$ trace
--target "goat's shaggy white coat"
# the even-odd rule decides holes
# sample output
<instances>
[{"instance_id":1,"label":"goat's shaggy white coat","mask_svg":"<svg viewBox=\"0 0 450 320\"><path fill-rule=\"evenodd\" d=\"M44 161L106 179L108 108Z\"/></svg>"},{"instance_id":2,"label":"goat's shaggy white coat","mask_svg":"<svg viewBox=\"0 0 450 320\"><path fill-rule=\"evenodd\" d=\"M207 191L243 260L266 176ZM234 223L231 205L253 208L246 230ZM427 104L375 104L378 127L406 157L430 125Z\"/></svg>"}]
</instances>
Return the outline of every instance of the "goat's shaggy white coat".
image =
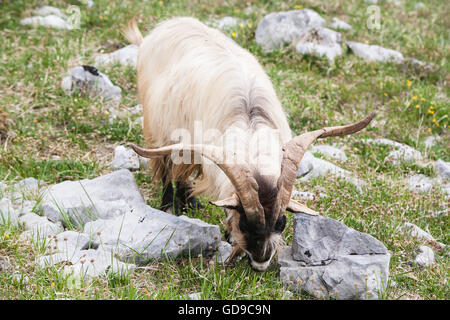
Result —
<instances>
[{"instance_id":1,"label":"goat's shaggy white coat","mask_svg":"<svg viewBox=\"0 0 450 320\"><path fill-rule=\"evenodd\" d=\"M237 152L250 152L248 159L264 175L272 176L275 184L280 174L282 152L280 147L292 138L290 129L284 112L269 78L254 56L218 30L211 28L192 18L174 18L157 25L144 39L137 29L125 31L127 38L132 42L139 45L137 69L139 98L143 106L144 118L144 134L147 148L156 148L180 142L172 140L172 133L180 129L187 129L194 138L195 121L200 121L203 130L216 129L223 133L229 128L240 128L241 133L233 146ZM194 186L193 194L206 194L213 200L226 198L232 195L235 190L228 178L218 167L206 159L202 159L201 178ZM252 139L260 129L278 129L279 135L271 137L276 140L275 149L264 146L249 149ZM169 177L174 180L185 180L194 168L188 165L178 165L173 167ZM152 159L150 165L156 175L160 179L168 160ZM223 137L205 137L199 143L223 145ZM263 156L271 159L268 167L266 160L264 168L259 168L257 163ZM195 141L183 141L190 144Z\"/></svg>"}]
</instances>

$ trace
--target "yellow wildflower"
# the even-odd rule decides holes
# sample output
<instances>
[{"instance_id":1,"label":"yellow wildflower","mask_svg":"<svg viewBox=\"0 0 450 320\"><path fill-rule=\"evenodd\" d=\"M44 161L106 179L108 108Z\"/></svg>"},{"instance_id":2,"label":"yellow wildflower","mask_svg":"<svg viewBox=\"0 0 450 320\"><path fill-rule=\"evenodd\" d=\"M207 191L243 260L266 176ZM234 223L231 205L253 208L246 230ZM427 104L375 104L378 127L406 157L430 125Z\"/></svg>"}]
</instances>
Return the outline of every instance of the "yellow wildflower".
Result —
<instances>
[{"instance_id":1,"label":"yellow wildflower","mask_svg":"<svg viewBox=\"0 0 450 320\"><path fill-rule=\"evenodd\" d=\"M244 25L242 23L238 26L240 26L240 28L244 28Z\"/></svg>"},{"instance_id":2,"label":"yellow wildflower","mask_svg":"<svg viewBox=\"0 0 450 320\"><path fill-rule=\"evenodd\" d=\"M407 85L407 86L411 86L411 81L409 80L406 81Z\"/></svg>"},{"instance_id":3,"label":"yellow wildflower","mask_svg":"<svg viewBox=\"0 0 450 320\"><path fill-rule=\"evenodd\" d=\"M417 96L413 96L412 100L413 98L413 100L417 100Z\"/></svg>"},{"instance_id":4,"label":"yellow wildflower","mask_svg":"<svg viewBox=\"0 0 450 320\"><path fill-rule=\"evenodd\" d=\"M426 99L422 97L419 99L422 101L426 101Z\"/></svg>"},{"instance_id":5,"label":"yellow wildflower","mask_svg":"<svg viewBox=\"0 0 450 320\"><path fill-rule=\"evenodd\" d=\"M9 234L5 234L5 238L8 239L9 239Z\"/></svg>"},{"instance_id":6,"label":"yellow wildflower","mask_svg":"<svg viewBox=\"0 0 450 320\"><path fill-rule=\"evenodd\" d=\"M414 107L419 108L420 106L418 104Z\"/></svg>"},{"instance_id":7,"label":"yellow wildflower","mask_svg":"<svg viewBox=\"0 0 450 320\"><path fill-rule=\"evenodd\" d=\"M247 24L248 28L252 28L252 24L248 24L248 26Z\"/></svg>"},{"instance_id":8,"label":"yellow wildflower","mask_svg":"<svg viewBox=\"0 0 450 320\"><path fill-rule=\"evenodd\" d=\"M385 94L383 95L387 97L389 95L387 93L383 93Z\"/></svg>"},{"instance_id":9,"label":"yellow wildflower","mask_svg":"<svg viewBox=\"0 0 450 320\"><path fill-rule=\"evenodd\" d=\"M436 122L436 126L439 126L439 122Z\"/></svg>"},{"instance_id":10,"label":"yellow wildflower","mask_svg":"<svg viewBox=\"0 0 450 320\"><path fill-rule=\"evenodd\" d=\"M434 124L436 121L435 117L432 121Z\"/></svg>"},{"instance_id":11,"label":"yellow wildflower","mask_svg":"<svg viewBox=\"0 0 450 320\"><path fill-rule=\"evenodd\" d=\"M55 283L53 282L51 282L51 287L54 287L55 285Z\"/></svg>"},{"instance_id":12,"label":"yellow wildflower","mask_svg":"<svg viewBox=\"0 0 450 320\"><path fill-rule=\"evenodd\" d=\"M301 9L304 7L301 5L295 5L294 8L297 9Z\"/></svg>"},{"instance_id":13,"label":"yellow wildflower","mask_svg":"<svg viewBox=\"0 0 450 320\"><path fill-rule=\"evenodd\" d=\"M232 35L232 37L236 37L237 33L236 35L236 32L233 32Z\"/></svg>"},{"instance_id":14,"label":"yellow wildflower","mask_svg":"<svg viewBox=\"0 0 450 320\"><path fill-rule=\"evenodd\" d=\"M427 113L430 114L434 114L434 111L429 109L428 111L427 109Z\"/></svg>"},{"instance_id":15,"label":"yellow wildflower","mask_svg":"<svg viewBox=\"0 0 450 320\"><path fill-rule=\"evenodd\" d=\"M428 133L431 133L432 131L432 129L430 128L428 128Z\"/></svg>"}]
</instances>

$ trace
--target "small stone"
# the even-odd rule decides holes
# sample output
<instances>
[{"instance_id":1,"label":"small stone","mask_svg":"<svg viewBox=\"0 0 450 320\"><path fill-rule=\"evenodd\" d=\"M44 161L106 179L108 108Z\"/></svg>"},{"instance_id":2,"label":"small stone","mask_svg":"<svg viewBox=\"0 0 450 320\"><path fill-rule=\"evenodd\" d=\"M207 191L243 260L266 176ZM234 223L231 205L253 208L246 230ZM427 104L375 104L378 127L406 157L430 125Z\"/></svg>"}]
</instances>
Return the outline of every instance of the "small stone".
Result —
<instances>
[{"instance_id":1,"label":"small stone","mask_svg":"<svg viewBox=\"0 0 450 320\"><path fill-rule=\"evenodd\" d=\"M48 15L44 17L40 16L29 17L23 19L19 22L23 25L42 26L47 27L51 27L59 29L64 29L71 30L72 26L63 19L61 17L54 15Z\"/></svg>"},{"instance_id":2,"label":"small stone","mask_svg":"<svg viewBox=\"0 0 450 320\"><path fill-rule=\"evenodd\" d=\"M107 64L118 63L122 65L131 66L136 68L138 51L139 47L136 45L132 44L127 46L113 52L106 54L99 55L95 59L95 64Z\"/></svg>"},{"instance_id":3,"label":"small stone","mask_svg":"<svg viewBox=\"0 0 450 320\"><path fill-rule=\"evenodd\" d=\"M229 243L225 241L221 241L216 252L214 260L220 263L225 263L230 255L232 251L232 247Z\"/></svg>"},{"instance_id":4,"label":"small stone","mask_svg":"<svg viewBox=\"0 0 450 320\"><path fill-rule=\"evenodd\" d=\"M50 15L54 15L59 17L63 19L67 19L67 16L58 8L50 6L43 6L33 11L34 14L39 16L43 16L44 17Z\"/></svg>"},{"instance_id":5,"label":"small stone","mask_svg":"<svg viewBox=\"0 0 450 320\"><path fill-rule=\"evenodd\" d=\"M70 70L70 75L63 78L61 85L64 90L68 93L71 94L77 90L84 94L97 97L101 97L114 105L120 104L121 96L121 89L117 86L113 85L109 78L104 74L98 71L95 67L84 65L82 66L78 66Z\"/></svg>"},{"instance_id":6,"label":"small stone","mask_svg":"<svg viewBox=\"0 0 450 320\"><path fill-rule=\"evenodd\" d=\"M303 9L301 10L295 10L284 12L273 12L265 16L259 23L255 33L256 42L266 51L273 51L274 49L281 48L287 44L296 44L311 28L324 26L326 22L318 13L310 9Z\"/></svg>"},{"instance_id":7,"label":"small stone","mask_svg":"<svg viewBox=\"0 0 450 320\"><path fill-rule=\"evenodd\" d=\"M404 61L404 57L400 52L390 49L384 48L380 46L348 41L346 43L348 47L352 50L354 54L368 61L389 62L400 63Z\"/></svg>"},{"instance_id":8,"label":"small stone","mask_svg":"<svg viewBox=\"0 0 450 320\"><path fill-rule=\"evenodd\" d=\"M415 8L416 10L425 8L425 4L423 2L419 2L415 5L414 9Z\"/></svg>"},{"instance_id":9,"label":"small stone","mask_svg":"<svg viewBox=\"0 0 450 320\"><path fill-rule=\"evenodd\" d=\"M18 221L19 217L19 211L15 210L10 200L6 198L4 198L0 200L0 225L9 224L11 224L16 225Z\"/></svg>"},{"instance_id":10,"label":"small stone","mask_svg":"<svg viewBox=\"0 0 450 320\"><path fill-rule=\"evenodd\" d=\"M333 30L321 27L313 27L304 32L304 34L297 40L296 49L299 53L303 54L308 54L317 56L322 57L326 57L329 61L333 61L337 56L342 56L341 41L341 37L340 33L333 31Z\"/></svg>"},{"instance_id":11,"label":"small stone","mask_svg":"<svg viewBox=\"0 0 450 320\"><path fill-rule=\"evenodd\" d=\"M206 22L206 24L212 27L223 30L227 30L235 27L241 24L246 24L246 21L243 20L235 17L227 16L220 19Z\"/></svg>"},{"instance_id":12,"label":"small stone","mask_svg":"<svg viewBox=\"0 0 450 320\"><path fill-rule=\"evenodd\" d=\"M112 162L112 167L114 170L123 169L138 170L140 165L139 156L132 149L126 148L123 146L117 146L114 151L114 158Z\"/></svg>"},{"instance_id":13,"label":"small stone","mask_svg":"<svg viewBox=\"0 0 450 320\"><path fill-rule=\"evenodd\" d=\"M330 22L330 27L334 29L351 30L352 28L352 26L347 23L346 22L341 20L336 17L333 17L332 20L331 24Z\"/></svg>"},{"instance_id":14,"label":"small stone","mask_svg":"<svg viewBox=\"0 0 450 320\"><path fill-rule=\"evenodd\" d=\"M201 292L198 292L194 293L188 294L188 299L193 300L201 300Z\"/></svg>"},{"instance_id":15,"label":"small stone","mask_svg":"<svg viewBox=\"0 0 450 320\"><path fill-rule=\"evenodd\" d=\"M345 162L347 161L347 157L344 151L341 150L333 146L327 145L318 145L310 147L309 151L312 153L319 153L327 157L336 159Z\"/></svg>"},{"instance_id":16,"label":"small stone","mask_svg":"<svg viewBox=\"0 0 450 320\"><path fill-rule=\"evenodd\" d=\"M419 161L423 159L422 155L420 152L409 146L389 139L381 138L383 139L367 139L363 142L372 143L378 145L383 145L392 146L397 149L390 151L388 155L386 156L385 161L391 162L395 165L399 165L402 162L410 163Z\"/></svg>"},{"instance_id":17,"label":"small stone","mask_svg":"<svg viewBox=\"0 0 450 320\"><path fill-rule=\"evenodd\" d=\"M434 184L434 180L422 174L417 174L410 177L409 177L408 181L408 185L410 190L418 193L427 193L431 192Z\"/></svg>"},{"instance_id":18,"label":"small stone","mask_svg":"<svg viewBox=\"0 0 450 320\"><path fill-rule=\"evenodd\" d=\"M425 139L424 144L427 148L429 148L433 147L436 143L437 142L441 140L442 139L438 136L430 136Z\"/></svg>"},{"instance_id":19,"label":"small stone","mask_svg":"<svg viewBox=\"0 0 450 320\"><path fill-rule=\"evenodd\" d=\"M450 162L446 162L440 159L439 159L435 162L434 167L434 168L437 174L443 179L450 179Z\"/></svg>"},{"instance_id":20,"label":"small stone","mask_svg":"<svg viewBox=\"0 0 450 320\"><path fill-rule=\"evenodd\" d=\"M347 170L341 168L328 161L314 157L310 151L306 151L301 162L299 168L297 172L297 177L301 177L300 180L303 181L307 181L312 178L321 176L325 176L328 174L332 174L343 179L347 182L352 184L361 192L363 187L367 186L367 182L364 181L356 177L354 174Z\"/></svg>"},{"instance_id":21,"label":"small stone","mask_svg":"<svg viewBox=\"0 0 450 320\"><path fill-rule=\"evenodd\" d=\"M416 257L414 261L418 265L423 267L427 267L433 265L435 262L434 253L432 249L426 246L420 246L419 248L420 252Z\"/></svg>"}]
</instances>

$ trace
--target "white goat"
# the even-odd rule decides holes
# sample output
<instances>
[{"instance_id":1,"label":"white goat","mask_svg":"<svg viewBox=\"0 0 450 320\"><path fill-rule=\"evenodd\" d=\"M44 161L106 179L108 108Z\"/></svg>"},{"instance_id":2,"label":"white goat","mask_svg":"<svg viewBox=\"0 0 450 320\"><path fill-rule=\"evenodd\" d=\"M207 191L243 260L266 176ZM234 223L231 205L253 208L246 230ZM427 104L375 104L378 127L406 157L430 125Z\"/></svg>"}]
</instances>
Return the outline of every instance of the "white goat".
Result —
<instances>
[{"instance_id":1,"label":"white goat","mask_svg":"<svg viewBox=\"0 0 450 320\"><path fill-rule=\"evenodd\" d=\"M166 187L163 197L162 209L170 209L174 204L177 211L186 204L186 193L207 195L217 205L225 208L227 215L227 237L234 247L230 260L244 252L248 254L253 268L261 271L266 269L277 250L286 221L284 214L286 210L316 214L314 211L290 199L296 172L307 146L319 137L347 134L359 131L369 123L374 114L356 124L344 127L326 128L304 134L293 139L285 114L269 78L253 55L216 29L210 28L193 18L175 18L158 24L144 39L133 21L124 33L129 41L140 46L138 55L137 76L139 99L143 106L144 118L144 133L147 149L132 145L136 152L142 156L152 158L150 164L155 182L162 180ZM192 161L190 154L201 156L199 162L180 163L173 160L181 155ZM177 182L177 194L173 197L172 180ZM182 141L174 141L183 131L189 135L183 134ZM191 185L190 178L197 171L197 178ZM236 161L236 156L242 156L243 161ZM210 136L211 130L221 133ZM185 140L196 137L193 141Z\"/></svg>"}]
</instances>

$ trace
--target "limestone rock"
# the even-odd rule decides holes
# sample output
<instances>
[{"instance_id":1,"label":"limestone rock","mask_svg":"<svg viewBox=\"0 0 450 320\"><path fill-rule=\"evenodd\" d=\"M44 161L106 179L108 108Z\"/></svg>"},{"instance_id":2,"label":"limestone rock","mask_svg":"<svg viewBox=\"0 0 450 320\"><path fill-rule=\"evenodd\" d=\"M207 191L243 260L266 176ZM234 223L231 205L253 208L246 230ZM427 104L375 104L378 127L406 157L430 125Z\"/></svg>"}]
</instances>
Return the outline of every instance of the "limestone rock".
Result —
<instances>
[{"instance_id":1,"label":"limestone rock","mask_svg":"<svg viewBox=\"0 0 450 320\"><path fill-rule=\"evenodd\" d=\"M202 253L212 252L220 242L221 234L218 226L208 224L200 220L182 216L178 217L152 208L146 205L135 206L133 210L115 218L105 220L101 219L87 223L84 228L84 233L89 234L93 241L103 249L116 253L121 260L141 264L146 262L150 259L158 259L167 255L174 257L187 254L195 255Z\"/></svg>"},{"instance_id":2,"label":"limestone rock","mask_svg":"<svg viewBox=\"0 0 450 320\"><path fill-rule=\"evenodd\" d=\"M123 146L117 146L114 151L114 158L112 162L112 167L114 170L123 169L137 170L140 166L140 162L138 154L134 152L134 150L127 148Z\"/></svg>"},{"instance_id":3,"label":"limestone rock","mask_svg":"<svg viewBox=\"0 0 450 320\"><path fill-rule=\"evenodd\" d=\"M342 223L326 217L294 214L294 235L292 247L285 246L278 255L278 262L280 266L280 277L284 284L292 289L310 294L317 298L356 299L377 299L379 294L385 289L388 282L390 255L385 246L372 236L357 231L346 226Z\"/></svg>"},{"instance_id":4,"label":"limestone rock","mask_svg":"<svg viewBox=\"0 0 450 320\"><path fill-rule=\"evenodd\" d=\"M368 183L356 177L354 174L347 170L341 168L325 160L314 157L311 152L307 151L304 155L297 172L297 177L301 177L300 180L307 181L311 178L332 174L341 178L357 187L360 192L363 188Z\"/></svg>"},{"instance_id":5,"label":"limestone rock","mask_svg":"<svg viewBox=\"0 0 450 320\"><path fill-rule=\"evenodd\" d=\"M266 51L271 51L277 48L280 48L287 44L295 43L303 37L310 28L315 27L321 27L327 22L319 14L312 10L308 9L303 9L301 10L295 10L284 12L274 12L267 15L260 21L256 30L255 33L256 42Z\"/></svg>"},{"instance_id":6,"label":"limestone rock","mask_svg":"<svg viewBox=\"0 0 450 320\"><path fill-rule=\"evenodd\" d=\"M419 248L420 252L415 258L414 262L420 266L425 267L427 267L433 265L435 261L434 254L433 250L430 248L426 246L420 246Z\"/></svg>"},{"instance_id":7,"label":"limestone rock","mask_svg":"<svg viewBox=\"0 0 450 320\"><path fill-rule=\"evenodd\" d=\"M400 63L404 61L404 57L400 52L390 49L384 48L380 46L376 45L372 45L356 42L349 41L345 44L352 50L354 54L368 61L389 62Z\"/></svg>"},{"instance_id":8,"label":"limestone rock","mask_svg":"<svg viewBox=\"0 0 450 320\"><path fill-rule=\"evenodd\" d=\"M352 28L352 26L347 23L346 22L339 19L335 17L333 17L332 20L331 24L330 22L330 27L334 29L351 30Z\"/></svg>"},{"instance_id":9,"label":"limestone rock","mask_svg":"<svg viewBox=\"0 0 450 320\"><path fill-rule=\"evenodd\" d=\"M70 94L78 90L82 93L90 96L101 97L114 105L119 105L121 98L121 89L117 86L114 85L106 75L98 71L95 67L84 65L82 66L77 66L70 70L70 75L63 78L61 86L64 90Z\"/></svg>"},{"instance_id":10,"label":"limestone rock","mask_svg":"<svg viewBox=\"0 0 450 320\"><path fill-rule=\"evenodd\" d=\"M136 67L137 63L137 58L139 46L132 44L127 46L113 52L105 54L100 55L95 58L95 64L106 64L119 63L123 65L129 66Z\"/></svg>"},{"instance_id":11,"label":"limestone rock","mask_svg":"<svg viewBox=\"0 0 450 320\"><path fill-rule=\"evenodd\" d=\"M125 213L132 211L134 207L145 203L137 185L131 172L127 170L123 169L92 179L86 179L79 181L65 181L61 183L53 185L44 191L43 198L40 204L40 209L52 222L61 221L64 225L72 224L77 227L83 226L85 222L98 219L107 219L121 216Z\"/></svg>"}]
</instances>

